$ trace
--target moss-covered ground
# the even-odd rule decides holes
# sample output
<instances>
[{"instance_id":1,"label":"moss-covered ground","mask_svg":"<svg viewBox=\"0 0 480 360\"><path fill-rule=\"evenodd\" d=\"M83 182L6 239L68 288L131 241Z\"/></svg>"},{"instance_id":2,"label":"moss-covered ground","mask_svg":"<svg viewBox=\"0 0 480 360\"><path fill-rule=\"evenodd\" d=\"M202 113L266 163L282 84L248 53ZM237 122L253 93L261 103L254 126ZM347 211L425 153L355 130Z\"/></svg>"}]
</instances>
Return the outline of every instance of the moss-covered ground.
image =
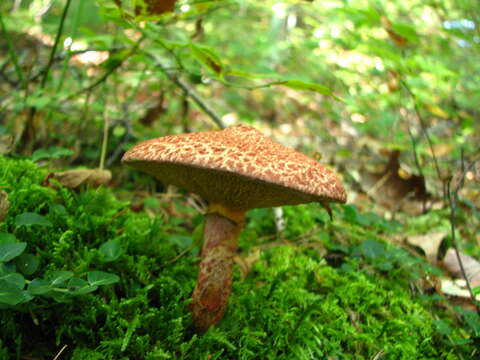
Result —
<instances>
[{"instance_id":1,"label":"moss-covered ground","mask_svg":"<svg viewBox=\"0 0 480 360\"><path fill-rule=\"evenodd\" d=\"M219 325L200 336L192 331L188 304L197 276L198 252L192 234L201 221L201 216L177 199L165 204L154 199L149 202L153 210L136 212L110 188L85 188L78 191L42 186L47 170L29 160L0 157L0 189L8 194L10 208L4 222L0 222L0 245L15 242L26 243L24 254L0 263L0 301L0 359L53 359L66 344L58 359L408 359L469 359L479 355L474 348L478 339L474 322L478 319L473 312L455 312L429 281L441 272L404 249L393 246L381 240L403 231L402 225L384 220L373 214L362 214L350 206L335 206L333 222L317 204L286 208L288 227L283 239L276 238L270 210L251 211L240 241L239 257L243 266L236 266L233 291L225 318ZM8 290L25 297L20 302L7 296ZM91 276L97 270L106 277L95 282ZM156 207L173 207L176 212L154 211Z\"/></svg>"}]
</instances>

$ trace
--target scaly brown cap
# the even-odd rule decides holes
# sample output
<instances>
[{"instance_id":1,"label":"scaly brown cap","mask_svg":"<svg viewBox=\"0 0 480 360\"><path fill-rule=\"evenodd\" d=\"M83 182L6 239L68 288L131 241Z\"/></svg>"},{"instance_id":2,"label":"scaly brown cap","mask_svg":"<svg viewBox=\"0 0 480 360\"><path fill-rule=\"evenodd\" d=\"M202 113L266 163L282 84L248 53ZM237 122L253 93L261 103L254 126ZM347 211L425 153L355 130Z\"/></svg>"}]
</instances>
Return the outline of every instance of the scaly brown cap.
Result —
<instances>
[{"instance_id":1,"label":"scaly brown cap","mask_svg":"<svg viewBox=\"0 0 480 360\"><path fill-rule=\"evenodd\" d=\"M125 153L122 159L124 163L142 170L154 176L164 183L175 185L197 194L214 204L221 204L234 209L242 210L314 202L346 202L346 192L340 180L334 172L313 159L273 141L251 126L239 125L220 131L204 132L167 136L142 142Z\"/></svg>"}]
</instances>

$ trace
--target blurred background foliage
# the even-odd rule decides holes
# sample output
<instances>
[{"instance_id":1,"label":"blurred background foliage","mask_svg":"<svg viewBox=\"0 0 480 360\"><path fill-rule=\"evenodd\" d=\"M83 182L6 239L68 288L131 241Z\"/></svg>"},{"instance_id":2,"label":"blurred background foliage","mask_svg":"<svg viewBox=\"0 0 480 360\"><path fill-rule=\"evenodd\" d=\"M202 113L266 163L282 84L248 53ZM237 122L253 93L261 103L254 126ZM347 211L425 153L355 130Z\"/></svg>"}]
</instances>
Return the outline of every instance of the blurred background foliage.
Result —
<instances>
[{"instance_id":1,"label":"blurred background foliage","mask_svg":"<svg viewBox=\"0 0 480 360\"><path fill-rule=\"evenodd\" d=\"M127 148L130 142L148 137L187 130L212 129L213 123L170 78L179 78L214 110L227 126L244 121L262 127L296 146L304 146L310 151L324 152L335 162L357 161L358 150L378 153L378 147L411 151L416 142L420 165L426 171L433 171L430 150L426 144L418 118L422 117L433 142L433 148L442 163L454 171L462 147L470 157L478 150L478 132L475 127L480 99L478 61L479 34L475 4L468 1L428 1L386 2L368 0L311 2L307 1L178 1L174 12L162 14L147 22L131 19L112 2L72 1L60 35L59 22L65 9L65 1L3 1L1 5L4 34L2 42L2 124L13 134L16 147L22 151L53 145L77 148L77 155L92 161L99 156L97 145L102 138L103 119L110 118L109 163L118 160L117 147ZM286 86L263 86L273 81L298 80L325 86L343 101L316 92L293 89ZM44 80L48 59L58 34L58 46ZM8 52L8 40L14 45Z\"/></svg>"},{"instance_id":2,"label":"blurred background foliage","mask_svg":"<svg viewBox=\"0 0 480 360\"><path fill-rule=\"evenodd\" d=\"M106 146L106 166L117 164L122 152L137 141L166 134L204 130L241 123L252 123L280 141L311 154L321 153L323 162L338 166L356 184L365 189L388 162L399 152L398 164L406 177L425 174L429 190L441 195L443 180L455 175L466 161L475 161L479 156L478 105L480 99L478 61L479 33L476 7L469 1L428 1L386 2L368 0L350 1L177 1L173 12L135 17L130 13L133 1L123 1L120 8L114 2L78 1L12 1L2 1L2 46L0 97L2 132L10 134L15 150L28 154L36 149L57 146L75 150L69 161L93 166L100 157L102 140ZM469 194L469 198L478 202L478 194Z\"/></svg>"}]
</instances>

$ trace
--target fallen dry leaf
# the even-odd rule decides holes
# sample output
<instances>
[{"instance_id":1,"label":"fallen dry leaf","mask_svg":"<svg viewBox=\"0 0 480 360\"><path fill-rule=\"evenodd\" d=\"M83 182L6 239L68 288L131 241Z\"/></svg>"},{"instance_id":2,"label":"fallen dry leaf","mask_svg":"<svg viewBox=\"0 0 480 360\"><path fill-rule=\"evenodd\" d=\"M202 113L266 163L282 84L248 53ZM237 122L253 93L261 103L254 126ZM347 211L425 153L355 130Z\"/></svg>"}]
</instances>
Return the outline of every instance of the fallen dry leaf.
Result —
<instances>
[{"instance_id":1,"label":"fallen dry leaf","mask_svg":"<svg viewBox=\"0 0 480 360\"><path fill-rule=\"evenodd\" d=\"M155 120L157 120L160 116L161 115L166 112L167 108L167 105L165 97L165 92L161 92L158 97L158 99L155 105L147 110L146 114L141 118L140 117L139 122L146 126L151 126Z\"/></svg>"},{"instance_id":2,"label":"fallen dry leaf","mask_svg":"<svg viewBox=\"0 0 480 360\"><path fill-rule=\"evenodd\" d=\"M361 186L367 193L371 197L379 204L391 210L403 209L405 211L411 210L414 213L423 211L423 205L430 197L427 191L424 177L409 173L400 167L399 157L401 153L398 151L389 152L389 159L383 171L377 172L372 172L365 169L361 171ZM409 203L418 204L421 206L408 206Z\"/></svg>"},{"instance_id":3,"label":"fallen dry leaf","mask_svg":"<svg viewBox=\"0 0 480 360\"><path fill-rule=\"evenodd\" d=\"M429 156L433 156L433 154L437 157L443 157L449 154L454 150L454 146L450 144L436 144L438 145L433 145L433 147L428 149Z\"/></svg>"},{"instance_id":4,"label":"fallen dry leaf","mask_svg":"<svg viewBox=\"0 0 480 360\"><path fill-rule=\"evenodd\" d=\"M394 31L390 29L385 29L387 32L390 38L397 46L402 47L407 45L408 44L408 40L404 37Z\"/></svg>"},{"instance_id":5,"label":"fallen dry leaf","mask_svg":"<svg viewBox=\"0 0 480 360\"><path fill-rule=\"evenodd\" d=\"M402 47L407 45L408 44L408 40L393 30L393 27L391 22L387 17L383 16L382 15L381 22L384 28L388 34L390 38L397 46Z\"/></svg>"},{"instance_id":6,"label":"fallen dry leaf","mask_svg":"<svg viewBox=\"0 0 480 360\"><path fill-rule=\"evenodd\" d=\"M6 192L2 191L0 191L0 222L4 220L8 212L10 206L10 202L8 200L8 196Z\"/></svg>"},{"instance_id":7,"label":"fallen dry leaf","mask_svg":"<svg viewBox=\"0 0 480 360\"><path fill-rule=\"evenodd\" d=\"M447 231L441 231L437 232L434 232L423 235L419 235L407 237L406 242L411 245L421 248L429 262L436 263L440 246L443 240L448 233Z\"/></svg>"},{"instance_id":8,"label":"fallen dry leaf","mask_svg":"<svg viewBox=\"0 0 480 360\"><path fill-rule=\"evenodd\" d=\"M457 279L453 280L449 279L441 279L441 292L446 295L451 296L462 298L470 298L470 293L466 285L466 281L463 279ZM480 300L480 295L476 295L476 300Z\"/></svg>"},{"instance_id":9,"label":"fallen dry leaf","mask_svg":"<svg viewBox=\"0 0 480 360\"><path fill-rule=\"evenodd\" d=\"M0 134L0 155L2 155L10 153L13 149L13 138L11 135L7 134Z\"/></svg>"},{"instance_id":10,"label":"fallen dry leaf","mask_svg":"<svg viewBox=\"0 0 480 360\"><path fill-rule=\"evenodd\" d=\"M175 6L176 0L135 0L133 4L135 9L135 15L151 16L156 15L160 15L167 12L172 12ZM122 0L114 0L117 5L121 8L123 8L123 4Z\"/></svg>"},{"instance_id":11,"label":"fallen dry leaf","mask_svg":"<svg viewBox=\"0 0 480 360\"><path fill-rule=\"evenodd\" d=\"M472 186L468 188L464 188L460 189L459 194L463 200L464 199L471 201L476 207L480 207L480 187L476 186Z\"/></svg>"},{"instance_id":12,"label":"fallen dry leaf","mask_svg":"<svg viewBox=\"0 0 480 360\"><path fill-rule=\"evenodd\" d=\"M466 275L470 283L471 287L480 286L480 262L474 258L470 256L460 252L460 258L462 262ZM451 273L453 278L463 278L460 266L454 249L450 248L447 252L442 262L442 266Z\"/></svg>"},{"instance_id":13,"label":"fallen dry leaf","mask_svg":"<svg viewBox=\"0 0 480 360\"><path fill-rule=\"evenodd\" d=\"M438 117L443 119L447 119L449 118L449 114L436 104L432 104L428 103L426 104L424 104L424 105L430 113Z\"/></svg>"},{"instance_id":14,"label":"fallen dry leaf","mask_svg":"<svg viewBox=\"0 0 480 360\"><path fill-rule=\"evenodd\" d=\"M135 9L136 15L159 15L164 13L173 11L175 6L176 0L144 0L139 2Z\"/></svg>"},{"instance_id":15,"label":"fallen dry leaf","mask_svg":"<svg viewBox=\"0 0 480 360\"><path fill-rule=\"evenodd\" d=\"M61 183L65 187L73 189L78 187L83 184L95 187L102 185L107 185L110 180L112 176L110 170L94 169L77 169L73 170L70 170L63 172L52 173L47 176L43 183L47 186L50 186L50 180L55 179Z\"/></svg>"}]
</instances>

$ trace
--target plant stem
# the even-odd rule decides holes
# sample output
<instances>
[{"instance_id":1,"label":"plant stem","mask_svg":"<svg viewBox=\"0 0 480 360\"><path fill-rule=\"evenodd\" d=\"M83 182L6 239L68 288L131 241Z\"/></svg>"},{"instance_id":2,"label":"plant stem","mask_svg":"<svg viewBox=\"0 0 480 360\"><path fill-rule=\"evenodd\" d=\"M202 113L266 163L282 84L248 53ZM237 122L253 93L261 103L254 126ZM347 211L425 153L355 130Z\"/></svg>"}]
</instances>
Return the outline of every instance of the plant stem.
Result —
<instances>
[{"instance_id":1,"label":"plant stem","mask_svg":"<svg viewBox=\"0 0 480 360\"><path fill-rule=\"evenodd\" d=\"M72 47L74 39L76 38L78 25L84 1L79 1L75 10L74 8L74 15L71 32L71 36L70 37L72 41L68 48L65 56L63 60L62 68L57 87L56 91L59 92L61 91L64 81L66 72L67 72L69 60L72 54Z\"/></svg>"},{"instance_id":2,"label":"plant stem","mask_svg":"<svg viewBox=\"0 0 480 360\"><path fill-rule=\"evenodd\" d=\"M2 15L0 12L0 24L1 32L3 36L7 43L8 48L8 52L11 58L15 68L16 73L18 78L22 84L23 88L26 88L27 84L24 77L17 57L14 48L11 38L8 33L4 24Z\"/></svg>"},{"instance_id":3,"label":"plant stem","mask_svg":"<svg viewBox=\"0 0 480 360\"><path fill-rule=\"evenodd\" d=\"M175 74L173 74L166 69L163 65L160 58L154 55L149 54L156 62L159 68L168 78L170 80L183 90L186 96L190 97L194 101L213 121L219 128L224 129L226 128L226 124L222 120L220 116L204 101L183 81Z\"/></svg>"},{"instance_id":4,"label":"plant stem","mask_svg":"<svg viewBox=\"0 0 480 360\"><path fill-rule=\"evenodd\" d=\"M108 142L109 120L107 108L107 102L105 98L104 107L104 117L103 115L104 120L103 135L101 152L99 166L100 169L103 170L105 165L105 161L107 149Z\"/></svg>"},{"instance_id":5,"label":"plant stem","mask_svg":"<svg viewBox=\"0 0 480 360\"><path fill-rule=\"evenodd\" d=\"M40 84L40 89L44 89L48 78L48 75L53 64L56 51L62 34L67 13L71 3L71 0L67 0L63 11L53 47L52 48L48 62ZM26 143L26 152L29 153L31 152L35 138L35 132L34 119L36 114L37 108L33 106L29 111L25 126L25 131L22 137Z\"/></svg>"},{"instance_id":6,"label":"plant stem","mask_svg":"<svg viewBox=\"0 0 480 360\"><path fill-rule=\"evenodd\" d=\"M55 40L54 45L50 53L50 55L40 86L42 89L45 87L51 67L52 67L56 51L57 48L60 41L61 36L63 32L64 25L67 13L71 3L71 0L67 0L67 1L63 10L60 21L59 28L58 28Z\"/></svg>"},{"instance_id":7,"label":"plant stem","mask_svg":"<svg viewBox=\"0 0 480 360\"><path fill-rule=\"evenodd\" d=\"M68 96L65 100L69 100L75 98L82 93L87 92L92 90L106 81L110 75L111 75L121 66L122 66L125 61L136 52L140 45L146 38L145 36L142 36L137 42L122 59L118 61L115 65L110 68L99 78L91 84L77 92L74 93Z\"/></svg>"},{"instance_id":8,"label":"plant stem","mask_svg":"<svg viewBox=\"0 0 480 360\"><path fill-rule=\"evenodd\" d=\"M411 98L414 108L414 110L421 128L423 134L428 144L434 164L434 166L438 177L443 183L443 177L436 155L434 148L433 143L428 133L427 126L425 121L422 115L418 104L418 100L416 96L404 79L400 79L400 82Z\"/></svg>"},{"instance_id":9,"label":"plant stem","mask_svg":"<svg viewBox=\"0 0 480 360\"><path fill-rule=\"evenodd\" d=\"M457 185L453 191L451 189L451 179L447 182L444 196L448 201L450 209L450 222L451 234L452 246L455 252L456 256L462 275L466 282L467 288L469 292L472 302L476 309L478 314L480 315L480 304L477 300L472 288L469 278L460 255L460 251L457 243L456 236L456 211L458 199L458 194L459 190L463 187L466 172L472 168L475 163L476 162L472 162L469 167L463 169L462 173ZM462 168L463 166L463 149L462 151Z\"/></svg>"}]
</instances>

